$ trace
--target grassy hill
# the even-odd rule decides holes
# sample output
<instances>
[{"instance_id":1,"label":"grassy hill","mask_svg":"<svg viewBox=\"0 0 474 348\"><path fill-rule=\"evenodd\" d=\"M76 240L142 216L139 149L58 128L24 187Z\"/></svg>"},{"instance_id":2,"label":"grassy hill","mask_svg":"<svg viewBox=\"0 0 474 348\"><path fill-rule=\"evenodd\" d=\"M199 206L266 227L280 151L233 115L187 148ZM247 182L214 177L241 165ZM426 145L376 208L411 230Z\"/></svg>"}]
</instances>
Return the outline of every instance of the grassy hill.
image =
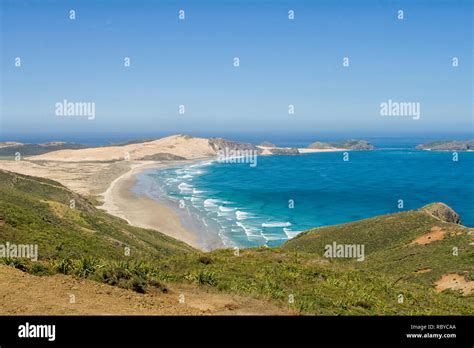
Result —
<instances>
[{"instance_id":1,"label":"grassy hill","mask_svg":"<svg viewBox=\"0 0 474 348\"><path fill-rule=\"evenodd\" d=\"M473 295L465 296L459 291L448 290L441 293L435 292L435 283L445 274L459 274L472 287L474 276L473 230L460 225L458 215L444 204L436 203L418 210L386 215L345 224L314 229L301 234L277 248L260 248L243 250L238 258L230 251L221 250L210 253L204 262L196 261L197 257L177 257L166 265L166 273L175 275L174 281L183 278L213 285L225 291L234 291L272 300L301 312L322 315L446 315L474 313L474 299ZM326 245L339 244L364 244L365 261L358 261L354 258L328 258L324 256ZM290 295L294 298L294 303L288 303ZM457 254L453 254L453 247L457 247Z\"/></svg>"},{"instance_id":2,"label":"grassy hill","mask_svg":"<svg viewBox=\"0 0 474 348\"><path fill-rule=\"evenodd\" d=\"M435 281L447 274L461 274L467 283L474 278L474 256L472 248L472 230L458 224L458 216L448 207L438 203L418 210L382 216L346 224L314 229L303 233L278 248L262 247L242 250L237 254L232 250L218 250L208 253L201 253L182 243L157 232L130 226L124 221L95 208L89 201L51 180L41 179L0 171L0 243L39 243L40 262L7 259L2 262L34 274L64 273L71 276L87 278L145 293L150 286L162 289L191 283L203 289L210 288L228 294L236 294L259 300L297 313L323 315L449 315L474 313L474 298L452 290L439 293L435 289ZM365 258L362 262L346 258L328 258L324 256L325 246L334 242L342 244L365 244ZM130 247L130 256L123 255L125 246ZM71 198L75 203L75 208L70 208ZM453 247L457 248L457 256L453 255Z\"/></svg>"},{"instance_id":3,"label":"grassy hill","mask_svg":"<svg viewBox=\"0 0 474 348\"><path fill-rule=\"evenodd\" d=\"M39 253L42 258L81 257L86 256L111 259L123 259L125 247L130 248L130 253L138 257L150 257L154 258L193 251L193 249L184 243L154 231L133 227L123 220L112 216L96 208L86 199L52 180L31 177L0 170L0 219L1 223L0 232L0 241L7 241L18 244L27 244L34 243L39 244Z\"/></svg>"},{"instance_id":4,"label":"grassy hill","mask_svg":"<svg viewBox=\"0 0 474 348\"><path fill-rule=\"evenodd\" d=\"M416 210L381 216L350 223L310 230L299 235L282 246L283 250L302 251L323 256L326 245L335 241L339 244L365 244L365 262L358 262L353 259L339 258L332 259L333 263L349 262L359 269L376 271L394 277L399 281L407 281L421 283L430 286L444 274L457 273L464 275L469 280L474 280L474 249L471 243L474 242L473 230L457 223L459 219L456 213L444 204L436 203Z\"/></svg>"}]
</instances>

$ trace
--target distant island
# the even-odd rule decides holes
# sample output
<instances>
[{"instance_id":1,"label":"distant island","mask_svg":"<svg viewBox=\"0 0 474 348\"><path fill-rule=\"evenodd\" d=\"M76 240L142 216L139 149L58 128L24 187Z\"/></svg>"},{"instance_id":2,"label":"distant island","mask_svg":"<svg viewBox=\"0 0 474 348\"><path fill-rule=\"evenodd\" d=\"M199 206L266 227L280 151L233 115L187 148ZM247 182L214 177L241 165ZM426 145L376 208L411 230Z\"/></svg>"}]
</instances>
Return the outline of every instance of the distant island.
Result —
<instances>
[{"instance_id":1,"label":"distant island","mask_svg":"<svg viewBox=\"0 0 474 348\"><path fill-rule=\"evenodd\" d=\"M474 140L460 141L455 141L451 140L449 141L437 141L419 145L415 148L419 150L438 151L474 151Z\"/></svg>"},{"instance_id":2,"label":"distant island","mask_svg":"<svg viewBox=\"0 0 474 348\"><path fill-rule=\"evenodd\" d=\"M276 147L276 145L272 143L267 141L264 141L258 146L263 147Z\"/></svg>"},{"instance_id":3,"label":"distant island","mask_svg":"<svg viewBox=\"0 0 474 348\"><path fill-rule=\"evenodd\" d=\"M321 142L317 141L309 145L308 148L313 149L330 149L337 148L351 150L372 150L375 148L372 144L365 140L346 140L341 142Z\"/></svg>"}]
</instances>

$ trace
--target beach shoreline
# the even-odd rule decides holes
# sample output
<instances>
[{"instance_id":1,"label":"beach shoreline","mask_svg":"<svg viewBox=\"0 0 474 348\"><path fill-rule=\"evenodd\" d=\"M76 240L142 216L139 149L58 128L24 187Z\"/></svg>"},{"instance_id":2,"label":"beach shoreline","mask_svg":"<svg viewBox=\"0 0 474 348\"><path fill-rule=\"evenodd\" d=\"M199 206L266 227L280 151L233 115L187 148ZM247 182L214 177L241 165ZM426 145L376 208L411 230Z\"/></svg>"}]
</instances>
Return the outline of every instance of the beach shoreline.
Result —
<instances>
[{"instance_id":1,"label":"beach shoreline","mask_svg":"<svg viewBox=\"0 0 474 348\"><path fill-rule=\"evenodd\" d=\"M191 228L185 224L181 215L169 205L151 197L143 193L137 193L132 190L136 185L138 180L137 176L148 170L158 170L176 166L188 164L197 161L193 160L191 161L182 161L146 163L137 164L132 166L130 170L112 181L106 191L101 195L103 199L103 204L97 207L110 214L121 218L125 220L131 225L143 228L152 229L169 236L184 242L193 247L203 251L208 251L224 246L217 235L213 236L195 228ZM205 160L209 158L202 158L201 160Z\"/></svg>"},{"instance_id":2,"label":"beach shoreline","mask_svg":"<svg viewBox=\"0 0 474 348\"><path fill-rule=\"evenodd\" d=\"M148 195L143 186L141 192L134 192L133 188L138 184L138 176L149 170L158 170L212 159L213 157L207 156L192 159L160 162L154 161L131 161L129 170L115 178L107 187L105 191L97 196L102 198L103 204L97 207L112 215L126 220L130 225L154 230L181 241L201 251L209 251L225 247L224 243L217 233L212 233L198 226L185 212L173 206L172 202ZM324 152L335 152L344 151L345 149L333 148L335 149L299 149L302 154Z\"/></svg>"}]
</instances>

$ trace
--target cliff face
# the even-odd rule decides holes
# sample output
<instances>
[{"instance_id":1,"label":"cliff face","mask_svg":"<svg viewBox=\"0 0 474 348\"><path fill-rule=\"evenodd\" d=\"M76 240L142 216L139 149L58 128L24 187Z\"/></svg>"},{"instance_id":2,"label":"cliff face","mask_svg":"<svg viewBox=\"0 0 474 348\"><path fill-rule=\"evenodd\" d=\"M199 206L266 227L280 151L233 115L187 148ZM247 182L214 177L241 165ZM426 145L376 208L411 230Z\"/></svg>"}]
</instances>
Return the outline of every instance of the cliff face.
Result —
<instances>
[{"instance_id":1,"label":"cliff face","mask_svg":"<svg viewBox=\"0 0 474 348\"><path fill-rule=\"evenodd\" d=\"M467 141L440 141L423 144L418 145L415 149L421 150L444 151L474 151L474 140L469 140Z\"/></svg>"},{"instance_id":2,"label":"cliff face","mask_svg":"<svg viewBox=\"0 0 474 348\"><path fill-rule=\"evenodd\" d=\"M426 212L434 217L439 219L444 222L460 224L460 216L452 209L444 203L433 203L422 208L422 210Z\"/></svg>"}]
</instances>

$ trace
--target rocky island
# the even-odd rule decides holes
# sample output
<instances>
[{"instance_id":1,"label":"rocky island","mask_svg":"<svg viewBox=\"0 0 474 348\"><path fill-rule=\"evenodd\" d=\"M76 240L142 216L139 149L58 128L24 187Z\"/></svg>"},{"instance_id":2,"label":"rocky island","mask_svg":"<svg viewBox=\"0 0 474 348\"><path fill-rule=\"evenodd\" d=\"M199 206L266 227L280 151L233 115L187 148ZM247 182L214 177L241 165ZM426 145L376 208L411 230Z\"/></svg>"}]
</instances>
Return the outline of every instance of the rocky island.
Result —
<instances>
[{"instance_id":1,"label":"rocky island","mask_svg":"<svg viewBox=\"0 0 474 348\"><path fill-rule=\"evenodd\" d=\"M455 141L451 140L449 141L440 141L432 142L424 144L421 144L416 147L417 150L438 151L474 151L474 140L460 141Z\"/></svg>"},{"instance_id":2,"label":"rocky island","mask_svg":"<svg viewBox=\"0 0 474 348\"><path fill-rule=\"evenodd\" d=\"M345 140L340 142L321 142L317 141L313 143L308 146L309 149L331 149L335 148L351 150L372 150L375 148L372 144L365 140Z\"/></svg>"}]
</instances>

